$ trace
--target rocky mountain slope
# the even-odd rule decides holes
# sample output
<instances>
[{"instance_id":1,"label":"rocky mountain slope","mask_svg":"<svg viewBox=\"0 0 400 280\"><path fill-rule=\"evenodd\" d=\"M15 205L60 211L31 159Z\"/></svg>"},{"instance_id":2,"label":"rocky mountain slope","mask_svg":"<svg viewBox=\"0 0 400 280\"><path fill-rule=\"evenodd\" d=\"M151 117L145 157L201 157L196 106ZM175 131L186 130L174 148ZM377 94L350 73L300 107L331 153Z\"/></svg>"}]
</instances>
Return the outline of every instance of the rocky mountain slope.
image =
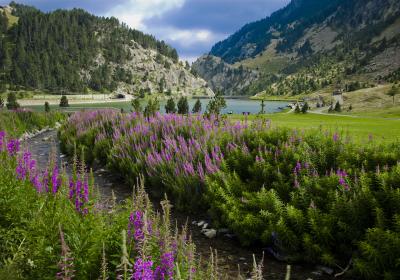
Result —
<instances>
[{"instance_id":1,"label":"rocky mountain slope","mask_svg":"<svg viewBox=\"0 0 400 280\"><path fill-rule=\"evenodd\" d=\"M49 13L44 13L32 7L13 3L0 9L0 92L7 90L39 90L53 92L78 93L94 91L99 92L122 92L143 95L149 94L172 95L213 95L204 80L191 74L190 67L179 61L176 50L151 36L136 30L131 29L114 18L104 18L94 16L80 9L66 10L59 10Z\"/></svg>"},{"instance_id":2,"label":"rocky mountain slope","mask_svg":"<svg viewBox=\"0 0 400 280\"><path fill-rule=\"evenodd\" d=\"M258 79L259 75L258 71L247 69L241 66L236 67L223 61L221 58L209 55L206 55L201 57L193 63L192 67L198 74L200 76L207 80L209 87L215 91L223 91L225 95L234 95L238 92L240 93L243 89L247 87L254 81Z\"/></svg>"},{"instance_id":3,"label":"rocky mountain slope","mask_svg":"<svg viewBox=\"0 0 400 280\"><path fill-rule=\"evenodd\" d=\"M222 87L230 93L251 95L263 92L269 95L292 95L307 94L320 89L332 87L353 88L367 87L385 80L390 81L399 80L400 54L400 1L394 0L292 0L286 7L259 21L248 24L225 40L216 44L211 50L209 55L217 57L234 66L257 71L259 74L257 79L243 80L242 84L230 86L225 82L236 78L227 76L216 67L212 70L205 66L202 59L195 63L197 71L201 74L206 69L219 77L219 83L214 82L213 87ZM206 80L210 82L209 75L202 75Z\"/></svg>"}]
</instances>

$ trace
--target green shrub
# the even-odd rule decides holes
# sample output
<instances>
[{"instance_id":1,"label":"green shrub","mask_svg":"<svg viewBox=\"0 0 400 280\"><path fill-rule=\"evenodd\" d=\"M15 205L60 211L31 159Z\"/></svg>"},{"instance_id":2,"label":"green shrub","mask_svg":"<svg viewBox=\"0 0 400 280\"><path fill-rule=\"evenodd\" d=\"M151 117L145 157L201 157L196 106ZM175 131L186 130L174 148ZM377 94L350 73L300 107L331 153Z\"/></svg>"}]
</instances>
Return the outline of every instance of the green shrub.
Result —
<instances>
[{"instance_id":1,"label":"green shrub","mask_svg":"<svg viewBox=\"0 0 400 280\"><path fill-rule=\"evenodd\" d=\"M251 123L232 123L212 117L197 116L159 115L149 118L138 115L126 116L110 112L80 113L72 116L61 132L70 148L75 143L96 149L97 142L107 146L108 155L106 161L111 169L123 174L128 181L141 173L145 174L149 191L156 196L167 192L178 208L195 212L208 209L216 226L230 227L244 245L261 244L272 248L288 260L321 263L334 267L344 267L353 259L354 265L352 272L370 279L395 277L399 271L396 233L400 214L400 143L379 144L372 141L364 144L353 143L347 136L338 132L332 133L318 130L303 132L285 129L270 129L270 124L263 119L256 120ZM378 241L374 228L383 230L382 240ZM369 247L375 248L377 258L368 254ZM94 135L100 135L101 141L94 141ZM387 248L393 248L390 256Z\"/></svg>"}]
</instances>

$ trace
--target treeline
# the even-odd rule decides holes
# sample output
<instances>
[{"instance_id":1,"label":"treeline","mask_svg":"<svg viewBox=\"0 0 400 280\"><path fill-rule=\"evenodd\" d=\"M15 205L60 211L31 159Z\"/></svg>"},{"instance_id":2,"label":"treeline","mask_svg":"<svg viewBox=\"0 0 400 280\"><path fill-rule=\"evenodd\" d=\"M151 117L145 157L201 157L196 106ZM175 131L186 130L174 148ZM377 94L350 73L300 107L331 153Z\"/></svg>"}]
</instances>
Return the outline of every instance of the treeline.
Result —
<instances>
[{"instance_id":1,"label":"treeline","mask_svg":"<svg viewBox=\"0 0 400 280\"><path fill-rule=\"evenodd\" d=\"M14 16L18 17L18 23L7 29L7 15L0 14L0 84L9 84L11 88L22 88L46 89L52 91L69 91L76 92L83 91L87 88L95 90L112 90L118 81L129 81L129 73L121 73L120 69L116 76L112 78L112 72L109 67L110 63L122 63L130 58L129 46L134 47L132 40L139 44L146 49L153 49L177 62L178 60L177 52L162 41L157 41L154 37L129 28L114 18L106 18L94 16L81 9L65 10L59 10L49 13L44 13L32 7L11 3ZM105 63L96 64L96 59L100 54L104 57Z\"/></svg>"}]
</instances>

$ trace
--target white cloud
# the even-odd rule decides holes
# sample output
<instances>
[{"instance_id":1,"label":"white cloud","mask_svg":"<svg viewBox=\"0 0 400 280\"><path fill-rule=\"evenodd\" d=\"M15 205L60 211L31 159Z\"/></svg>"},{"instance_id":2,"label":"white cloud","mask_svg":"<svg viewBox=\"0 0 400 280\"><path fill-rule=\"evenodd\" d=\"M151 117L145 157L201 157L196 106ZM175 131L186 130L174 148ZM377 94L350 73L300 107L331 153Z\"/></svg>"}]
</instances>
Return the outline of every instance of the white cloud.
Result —
<instances>
[{"instance_id":1,"label":"white cloud","mask_svg":"<svg viewBox=\"0 0 400 280\"><path fill-rule=\"evenodd\" d=\"M130 0L116 6L104 15L107 16L113 16L117 18L121 21L129 25L130 27L144 31L149 31L143 22L144 20L160 16L165 13L173 9L181 8L185 1L186 0Z\"/></svg>"},{"instance_id":2,"label":"white cloud","mask_svg":"<svg viewBox=\"0 0 400 280\"><path fill-rule=\"evenodd\" d=\"M179 43L181 46L188 47L198 44L208 44L213 42L217 39L226 35L222 34L214 34L211 30L197 29L179 29L172 27L167 27L165 28L161 28L154 30L156 34L160 35L169 41L175 43Z\"/></svg>"},{"instance_id":3,"label":"white cloud","mask_svg":"<svg viewBox=\"0 0 400 280\"><path fill-rule=\"evenodd\" d=\"M198 48L200 45L204 49L208 49L214 43L226 37L227 34L221 34L213 33L212 30L204 29L190 29L178 28L171 25L161 26L147 26L145 23L162 16L170 11L179 9L184 5L186 0L128 0L111 9L105 16L114 16L131 27L153 35L157 38L164 40L180 50L189 50ZM187 60L191 62L195 60L195 56L183 54L183 60Z\"/></svg>"}]
</instances>

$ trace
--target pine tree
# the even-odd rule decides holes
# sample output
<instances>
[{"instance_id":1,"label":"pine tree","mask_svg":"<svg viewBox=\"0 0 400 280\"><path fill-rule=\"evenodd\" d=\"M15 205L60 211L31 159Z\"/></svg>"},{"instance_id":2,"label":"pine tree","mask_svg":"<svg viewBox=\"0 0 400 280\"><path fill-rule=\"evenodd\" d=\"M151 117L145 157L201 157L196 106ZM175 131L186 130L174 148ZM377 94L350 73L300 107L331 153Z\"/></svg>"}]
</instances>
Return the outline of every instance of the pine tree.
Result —
<instances>
[{"instance_id":1,"label":"pine tree","mask_svg":"<svg viewBox=\"0 0 400 280\"><path fill-rule=\"evenodd\" d=\"M187 97L181 97L178 102L177 106L178 110L178 114L188 114L189 112L189 106L188 102Z\"/></svg>"},{"instance_id":2,"label":"pine tree","mask_svg":"<svg viewBox=\"0 0 400 280\"><path fill-rule=\"evenodd\" d=\"M144 110L144 114L147 118L148 117L155 115L158 110L159 112L160 106L159 102L157 98L154 99L150 99Z\"/></svg>"},{"instance_id":3,"label":"pine tree","mask_svg":"<svg viewBox=\"0 0 400 280\"><path fill-rule=\"evenodd\" d=\"M222 109L226 108L226 101L222 95L222 93L221 91L217 91L217 92L213 98L210 101L207 106L207 114L214 115L219 115Z\"/></svg>"},{"instance_id":4,"label":"pine tree","mask_svg":"<svg viewBox=\"0 0 400 280\"><path fill-rule=\"evenodd\" d=\"M297 114L301 112L301 110L298 103L297 102L294 112Z\"/></svg>"},{"instance_id":5,"label":"pine tree","mask_svg":"<svg viewBox=\"0 0 400 280\"><path fill-rule=\"evenodd\" d=\"M395 104L395 96L400 93L400 87L396 87L394 84L389 91L388 90L387 95L393 98L393 104Z\"/></svg>"},{"instance_id":6,"label":"pine tree","mask_svg":"<svg viewBox=\"0 0 400 280\"><path fill-rule=\"evenodd\" d=\"M261 100L261 109L260 114L264 114L265 112L265 101L263 100Z\"/></svg>"},{"instance_id":7,"label":"pine tree","mask_svg":"<svg viewBox=\"0 0 400 280\"><path fill-rule=\"evenodd\" d=\"M176 113L177 109L176 111L176 106L174 101L173 98L169 98L165 106L165 110L167 114L174 113Z\"/></svg>"},{"instance_id":8,"label":"pine tree","mask_svg":"<svg viewBox=\"0 0 400 280\"><path fill-rule=\"evenodd\" d=\"M303 114L307 113L308 109L309 111L309 106L307 102L306 101L301 110L301 111Z\"/></svg>"},{"instance_id":9,"label":"pine tree","mask_svg":"<svg viewBox=\"0 0 400 280\"><path fill-rule=\"evenodd\" d=\"M44 105L44 109L46 113L50 112L50 106L48 102L46 101Z\"/></svg>"},{"instance_id":10,"label":"pine tree","mask_svg":"<svg viewBox=\"0 0 400 280\"><path fill-rule=\"evenodd\" d=\"M61 107L69 107L68 99L67 96L63 95L61 98L59 107L60 106Z\"/></svg>"},{"instance_id":11,"label":"pine tree","mask_svg":"<svg viewBox=\"0 0 400 280\"><path fill-rule=\"evenodd\" d=\"M7 32L8 26L8 18L4 10L3 10L1 14L0 15L0 33L4 33Z\"/></svg>"},{"instance_id":12,"label":"pine tree","mask_svg":"<svg viewBox=\"0 0 400 280\"><path fill-rule=\"evenodd\" d=\"M200 99L197 99L197 100L193 107L192 112L192 113L196 114L201 113L202 107L202 105Z\"/></svg>"},{"instance_id":13,"label":"pine tree","mask_svg":"<svg viewBox=\"0 0 400 280\"><path fill-rule=\"evenodd\" d=\"M131 104L133 108L133 111L137 113L141 113L142 111L141 103L140 102L139 98L136 98L132 100Z\"/></svg>"},{"instance_id":14,"label":"pine tree","mask_svg":"<svg viewBox=\"0 0 400 280\"><path fill-rule=\"evenodd\" d=\"M339 112L343 111L341 110L341 106L339 102L340 101L338 101L335 106L334 111Z\"/></svg>"},{"instance_id":15,"label":"pine tree","mask_svg":"<svg viewBox=\"0 0 400 280\"><path fill-rule=\"evenodd\" d=\"M17 103L17 98L15 93L13 92L9 92L7 98L7 102L6 106L8 110L14 110L19 108L20 106L18 102Z\"/></svg>"}]
</instances>

